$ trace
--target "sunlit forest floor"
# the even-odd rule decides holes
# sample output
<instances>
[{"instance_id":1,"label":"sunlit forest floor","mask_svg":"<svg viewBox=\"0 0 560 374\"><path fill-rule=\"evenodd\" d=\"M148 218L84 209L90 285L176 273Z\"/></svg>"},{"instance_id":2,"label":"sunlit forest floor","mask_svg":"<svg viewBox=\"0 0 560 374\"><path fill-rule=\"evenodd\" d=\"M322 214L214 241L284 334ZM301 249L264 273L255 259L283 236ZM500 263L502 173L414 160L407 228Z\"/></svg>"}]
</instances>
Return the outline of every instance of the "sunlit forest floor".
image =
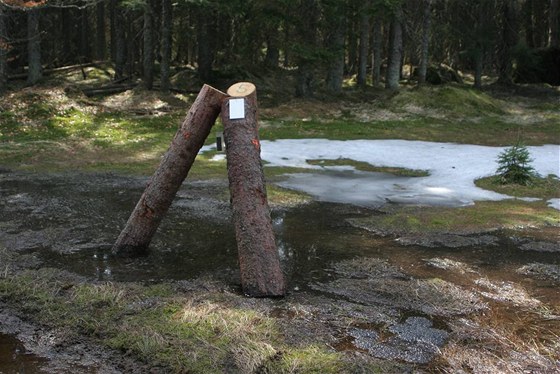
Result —
<instances>
[{"instance_id":1,"label":"sunlit forest floor","mask_svg":"<svg viewBox=\"0 0 560 374\"><path fill-rule=\"evenodd\" d=\"M411 261L398 256L394 264L375 260L344 260L330 265L338 279L315 284L314 290L292 291L284 301L245 299L227 276L206 275L192 280L173 282L129 282L96 280L41 264L30 250L17 251L0 243L0 308L58 336L58 347L65 349L74 344L100 345L125 354L127 361L111 356L119 370L134 369L149 372L341 372L512 372L553 372L560 369L560 308L558 260L549 264L546 285L533 296L516 285L520 275L492 280L483 262L477 267L466 263L438 260L438 254L423 253L436 275L415 268ZM84 72L74 71L52 76L40 86L17 88L0 97L0 171L13 185L43 175L51 175L95 181L97 174L144 179L154 171L194 98L198 89L188 70L176 74L173 85L182 93L162 94L136 87L122 93L87 97L82 90L109 84L109 73L100 68L86 68ZM289 85L291 77L277 74L242 77L256 82L260 106L260 138L267 140L298 138L353 139L395 139L487 145L494 146L560 144L560 91L557 87L531 86L500 87L491 84L481 91L459 84L420 87L404 84L399 93L389 93L379 88L358 89L350 80L341 95L333 97L319 90L314 99L294 99ZM464 233L477 236L464 252L483 246L477 235L499 232L514 243L547 243L549 249L560 244L560 214L541 201L510 200L482 202L459 208L392 206L373 213L340 208L346 222L374 233L351 236L356 247L366 240L391 247L394 239L414 243L464 239ZM379 359L374 347L359 344L369 338L360 331L381 331L379 339L388 342L412 315L425 317L435 323L425 331L446 331L447 341L428 362L415 362L407 356ZM187 180L212 184L213 199L227 205L226 162L211 161L214 151L199 155ZM277 213L311 204L311 197L274 185L286 172L306 170L266 167L270 202ZM542 178L534 187L498 185L489 179L476 182L482 187L515 196L547 198L560 198L558 177ZM17 232L18 228L7 217L0 221L0 230ZM215 87L225 91L235 77L223 77ZM371 288L371 294L359 293L356 279ZM371 304L367 297L390 294L379 304ZM5 213L16 202L1 201ZM416 171L382 170L396 174ZM407 300L395 307L398 298ZM340 295L333 301L327 294ZM391 287L400 289L391 295Z\"/></svg>"}]
</instances>

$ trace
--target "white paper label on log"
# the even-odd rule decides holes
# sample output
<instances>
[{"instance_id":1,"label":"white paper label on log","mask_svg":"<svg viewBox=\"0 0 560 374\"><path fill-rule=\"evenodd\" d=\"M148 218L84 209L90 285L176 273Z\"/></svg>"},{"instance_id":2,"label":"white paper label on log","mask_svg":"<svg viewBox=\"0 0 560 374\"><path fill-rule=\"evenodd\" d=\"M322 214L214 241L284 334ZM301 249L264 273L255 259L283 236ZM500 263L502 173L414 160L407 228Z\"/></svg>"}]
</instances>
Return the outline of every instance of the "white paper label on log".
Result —
<instances>
[{"instance_id":1,"label":"white paper label on log","mask_svg":"<svg viewBox=\"0 0 560 374\"><path fill-rule=\"evenodd\" d=\"M230 99L229 104L229 117L231 120L238 119L244 119L245 117L245 100L244 98L241 98L237 99Z\"/></svg>"}]
</instances>

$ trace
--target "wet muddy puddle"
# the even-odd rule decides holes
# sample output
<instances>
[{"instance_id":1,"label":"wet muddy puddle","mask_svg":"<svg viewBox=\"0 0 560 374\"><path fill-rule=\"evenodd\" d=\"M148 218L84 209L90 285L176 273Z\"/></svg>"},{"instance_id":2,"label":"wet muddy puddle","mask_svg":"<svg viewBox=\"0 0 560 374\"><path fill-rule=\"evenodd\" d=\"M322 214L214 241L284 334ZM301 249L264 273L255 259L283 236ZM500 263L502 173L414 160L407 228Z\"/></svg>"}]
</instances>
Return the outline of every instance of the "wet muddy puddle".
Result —
<instances>
[{"instance_id":1,"label":"wet muddy puddle","mask_svg":"<svg viewBox=\"0 0 560 374\"><path fill-rule=\"evenodd\" d=\"M9 335L0 334L0 373L27 373L31 374L36 373L44 373L43 368L48 360L26 352L24 345L13 336Z\"/></svg>"},{"instance_id":2,"label":"wet muddy puddle","mask_svg":"<svg viewBox=\"0 0 560 374\"><path fill-rule=\"evenodd\" d=\"M236 244L228 205L227 186L220 182L193 182L183 187L153 241L147 256L131 259L117 258L111 255L111 246L142 192L147 179L106 175L39 175L6 173L0 175L0 245L7 249L34 256L36 267L47 266L68 270L93 280L148 282L191 279L207 274L229 280L238 279ZM317 202L291 209L274 209L272 216L279 251L291 293L302 291L334 298L349 298L331 290L342 277L334 264L358 258L375 258L385 261L409 276L421 279L441 279L466 288L477 287L495 295L504 292L495 285L518 284L535 299L554 305L560 304L560 296L556 283L519 270L529 264L560 265L558 253L522 251L516 242L503 233L492 233L495 239L486 244L466 248L424 247L416 245L403 245L390 236L381 237L350 225L349 219L380 213L353 205ZM338 349L380 352L381 357L388 349L397 349L409 339L422 342L426 334L442 345L448 333L438 325L437 319L426 318L420 313L412 313L391 326L389 338L400 337L392 346L377 346L367 343L379 339L379 331L358 326L340 337ZM34 368L24 372L40 372L41 360L30 356L16 354L20 343L11 336L0 335L1 358L0 372L8 372L28 358Z\"/></svg>"}]
</instances>

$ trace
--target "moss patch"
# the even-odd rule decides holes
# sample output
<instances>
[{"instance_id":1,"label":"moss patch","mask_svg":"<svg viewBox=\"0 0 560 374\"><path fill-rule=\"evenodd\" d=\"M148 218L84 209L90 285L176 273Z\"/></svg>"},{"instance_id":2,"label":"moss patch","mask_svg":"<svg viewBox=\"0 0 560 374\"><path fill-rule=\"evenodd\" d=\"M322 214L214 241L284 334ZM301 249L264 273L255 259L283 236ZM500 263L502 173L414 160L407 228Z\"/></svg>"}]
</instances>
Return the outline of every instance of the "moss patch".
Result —
<instances>
[{"instance_id":1,"label":"moss patch","mask_svg":"<svg viewBox=\"0 0 560 374\"><path fill-rule=\"evenodd\" d=\"M529 185L509 184L503 184L498 176L492 176L478 179L474 182L478 187L500 193L518 197L532 197L544 199L560 198L560 180L555 175L550 175L545 178L533 178Z\"/></svg>"},{"instance_id":2,"label":"moss patch","mask_svg":"<svg viewBox=\"0 0 560 374\"><path fill-rule=\"evenodd\" d=\"M500 229L512 229L526 227L539 227L560 226L560 212L547 206L544 201L528 202L514 199L498 201L480 201L471 206L457 208L435 207L401 207L385 208L388 214L352 219L357 226L371 229L378 232L393 233L419 233L442 232L472 233Z\"/></svg>"},{"instance_id":3,"label":"moss patch","mask_svg":"<svg viewBox=\"0 0 560 374\"><path fill-rule=\"evenodd\" d=\"M429 172L424 170L420 170L392 167L383 167L372 165L367 163L344 158L340 158L338 159L322 159L306 160L306 162L312 165L325 166L352 166L357 170L369 172L378 172L394 174L398 176L413 177L420 177L429 176Z\"/></svg>"}]
</instances>

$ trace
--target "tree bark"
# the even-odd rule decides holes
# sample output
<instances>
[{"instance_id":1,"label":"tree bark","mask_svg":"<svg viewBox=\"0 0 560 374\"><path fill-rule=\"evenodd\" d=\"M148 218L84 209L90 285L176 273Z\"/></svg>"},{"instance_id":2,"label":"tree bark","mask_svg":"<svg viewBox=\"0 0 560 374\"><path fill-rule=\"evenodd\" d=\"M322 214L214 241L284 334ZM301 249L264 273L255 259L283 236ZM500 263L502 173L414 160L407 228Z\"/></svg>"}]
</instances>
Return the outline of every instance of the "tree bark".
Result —
<instances>
[{"instance_id":1,"label":"tree bark","mask_svg":"<svg viewBox=\"0 0 560 374\"><path fill-rule=\"evenodd\" d=\"M379 16L376 16L374 20L373 27L373 38L372 53L373 57L372 68L372 79L373 85L381 85L381 76L382 54L382 22Z\"/></svg>"},{"instance_id":2,"label":"tree bark","mask_svg":"<svg viewBox=\"0 0 560 374\"><path fill-rule=\"evenodd\" d=\"M420 85L425 84L428 64L429 58L429 47L431 24L431 0L424 0L423 15L422 39L421 50L421 57L418 72L418 84Z\"/></svg>"},{"instance_id":3,"label":"tree bark","mask_svg":"<svg viewBox=\"0 0 560 374\"><path fill-rule=\"evenodd\" d=\"M169 92L170 86L170 66L171 60L172 38L172 25L173 21L171 0L162 0L162 14L161 43L161 91L165 93Z\"/></svg>"},{"instance_id":4,"label":"tree bark","mask_svg":"<svg viewBox=\"0 0 560 374\"><path fill-rule=\"evenodd\" d=\"M389 58L388 62L385 86L387 89L396 90L399 88L399 81L401 74L401 63L403 54L402 37L402 22L403 14L402 9L399 5L392 17L390 30Z\"/></svg>"},{"instance_id":5,"label":"tree bark","mask_svg":"<svg viewBox=\"0 0 560 374\"><path fill-rule=\"evenodd\" d=\"M105 11L105 1L100 1L96 6L96 59L101 60L105 60L106 56L106 34Z\"/></svg>"},{"instance_id":6,"label":"tree bark","mask_svg":"<svg viewBox=\"0 0 560 374\"><path fill-rule=\"evenodd\" d=\"M345 29L344 18L337 14L334 14L330 23L332 28L328 38L329 52L330 57L326 82L327 89L332 93L337 94L341 92L343 82L345 58L344 41L345 37L344 33Z\"/></svg>"},{"instance_id":7,"label":"tree bark","mask_svg":"<svg viewBox=\"0 0 560 374\"><path fill-rule=\"evenodd\" d=\"M73 15L73 10L68 8L62 8L61 11L61 21L62 43L62 62L66 64L67 63L74 63L73 58L76 54L73 50L74 39L75 31L75 18Z\"/></svg>"},{"instance_id":8,"label":"tree bark","mask_svg":"<svg viewBox=\"0 0 560 374\"><path fill-rule=\"evenodd\" d=\"M478 50L475 55L475 65L474 84L475 88L480 89L482 88L482 84L483 62L483 54L482 50Z\"/></svg>"},{"instance_id":9,"label":"tree bark","mask_svg":"<svg viewBox=\"0 0 560 374\"><path fill-rule=\"evenodd\" d=\"M42 77L41 51L40 19L41 9L34 8L28 11L27 16L27 34L28 40L27 44L28 48L28 77L27 82L30 86L36 84Z\"/></svg>"},{"instance_id":10,"label":"tree bark","mask_svg":"<svg viewBox=\"0 0 560 374\"><path fill-rule=\"evenodd\" d=\"M560 30L559 26L560 18L560 0L550 0L549 25L550 23L550 47L555 48L560 47Z\"/></svg>"},{"instance_id":11,"label":"tree bark","mask_svg":"<svg viewBox=\"0 0 560 374\"><path fill-rule=\"evenodd\" d=\"M532 49L535 48L534 36L533 7L533 0L526 0L524 6L524 19L525 37L525 41L528 47Z\"/></svg>"},{"instance_id":12,"label":"tree bark","mask_svg":"<svg viewBox=\"0 0 560 374\"><path fill-rule=\"evenodd\" d=\"M365 87L367 82L367 67L369 51L370 25L369 20L369 16L365 10L363 10L360 19L360 30L359 53L359 58L357 80L357 84L361 87Z\"/></svg>"},{"instance_id":13,"label":"tree bark","mask_svg":"<svg viewBox=\"0 0 560 374\"><path fill-rule=\"evenodd\" d=\"M306 15L307 22L302 22L297 24L297 36L301 41L302 49L306 49L299 52L297 59L298 70L296 80L296 97L309 97L313 95L314 63L315 63L313 53L317 46L317 32L319 20L319 14L318 5L316 0L300 0L299 14Z\"/></svg>"},{"instance_id":14,"label":"tree bark","mask_svg":"<svg viewBox=\"0 0 560 374\"><path fill-rule=\"evenodd\" d=\"M209 86L204 85L181 126L174 137L168 151L164 156L158 168L152 177L119 237L113 247L113 253L119 255L126 255L141 254L146 251L159 225L181 184L186 177L199 151L207 137L220 112L222 101L226 98L225 94Z\"/></svg>"},{"instance_id":15,"label":"tree bark","mask_svg":"<svg viewBox=\"0 0 560 374\"><path fill-rule=\"evenodd\" d=\"M228 174L233 213L233 217L237 242L243 292L247 295L254 297L283 296L286 290L285 283L275 242L270 213L267 201L266 189L260 156L260 145L258 133L256 91L253 84L241 82L228 88L228 94L233 96L223 101L221 116L225 134ZM243 118L235 119L230 118L230 106L233 100L242 100L245 112Z\"/></svg>"},{"instance_id":16,"label":"tree bark","mask_svg":"<svg viewBox=\"0 0 560 374\"><path fill-rule=\"evenodd\" d=\"M548 42L549 24L548 26L549 18L550 17L546 17L547 3L549 3L549 0L533 0L532 3L533 12L534 32L534 40L535 48L539 48L546 47Z\"/></svg>"},{"instance_id":17,"label":"tree bark","mask_svg":"<svg viewBox=\"0 0 560 374\"><path fill-rule=\"evenodd\" d=\"M198 71L200 79L204 82L211 81L212 77L213 61L213 45L212 34L209 29L210 27L210 19L209 10L201 8L198 13L197 26L197 35L198 57L197 61L198 65Z\"/></svg>"},{"instance_id":18,"label":"tree bark","mask_svg":"<svg viewBox=\"0 0 560 374\"><path fill-rule=\"evenodd\" d=\"M127 54L126 49L126 42L125 23L122 6L118 4L115 4L115 17L114 15L115 21L114 40L112 40L112 44L114 44L115 62L115 75L114 79L119 80L123 78L126 66L126 58Z\"/></svg>"},{"instance_id":19,"label":"tree bark","mask_svg":"<svg viewBox=\"0 0 560 374\"><path fill-rule=\"evenodd\" d=\"M513 50L518 41L517 26L517 21L516 0L502 0L502 14L501 45L498 54L498 82L509 85L513 83Z\"/></svg>"},{"instance_id":20,"label":"tree bark","mask_svg":"<svg viewBox=\"0 0 560 374\"><path fill-rule=\"evenodd\" d=\"M7 90L8 74L7 67L8 42L6 22L6 10L4 9L2 4L0 4L0 95Z\"/></svg>"},{"instance_id":21,"label":"tree bark","mask_svg":"<svg viewBox=\"0 0 560 374\"><path fill-rule=\"evenodd\" d=\"M151 90L153 86L154 74L153 75L154 65L154 15L151 0L146 0L144 7L144 16L143 45L143 77L144 87L149 90Z\"/></svg>"},{"instance_id":22,"label":"tree bark","mask_svg":"<svg viewBox=\"0 0 560 374\"><path fill-rule=\"evenodd\" d=\"M79 36L80 34L79 45L80 55L79 62L83 63L87 61L91 61L90 33L91 33L89 22L88 13L88 9L89 8L85 7L79 10Z\"/></svg>"},{"instance_id":23,"label":"tree bark","mask_svg":"<svg viewBox=\"0 0 560 374\"><path fill-rule=\"evenodd\" d=\"M140 48L139 43L136 39L137 32L137 28L135 22L135 12L132 10L127 10L125 13L123 8L123 20L126 26L126 54L127 52L126 61L126 73L128 77L132 77L136 75L137 71L137 62L140 62ZM143 75L143 72L140 73Z\"/></svg>"}]
</instances>

